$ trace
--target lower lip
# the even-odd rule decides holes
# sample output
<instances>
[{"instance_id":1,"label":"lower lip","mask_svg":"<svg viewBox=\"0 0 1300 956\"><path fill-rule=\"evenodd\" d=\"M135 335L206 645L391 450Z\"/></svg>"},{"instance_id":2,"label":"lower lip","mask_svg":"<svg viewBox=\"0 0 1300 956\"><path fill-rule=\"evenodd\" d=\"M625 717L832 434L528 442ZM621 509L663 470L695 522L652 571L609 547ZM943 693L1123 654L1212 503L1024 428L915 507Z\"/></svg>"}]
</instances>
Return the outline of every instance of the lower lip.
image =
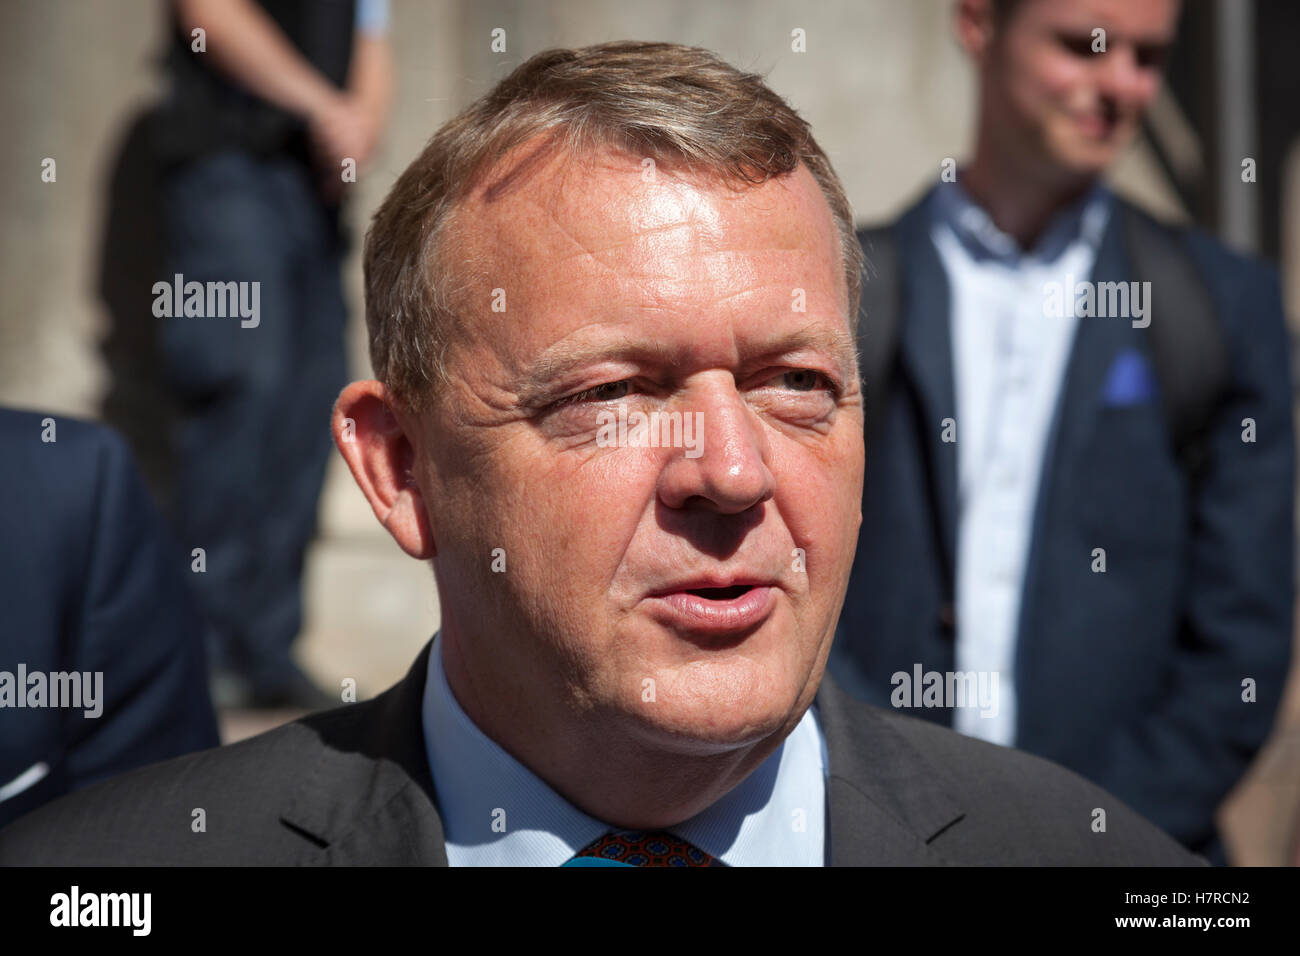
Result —
<instances>
[{"instance_id":1,"label":"lower lip","mask_svg":"<svg viewBox=\"0 0 1300 956\"><path fill-rule=\"evenodd\" d=\"M1083 115L1076 117L1076 121L1087 136L1100 139L1108 136L1112 129L1113 124L1102 117L1094 115Z\"/></svg>"},{"instance_id":2,"label":"lower lip","mask_svg":"<svg viewBox=\"0 0 1300 956\"><path fill-rule=\"evenodd\" d=\"M651 599L665 611L670 625L697 632L728 633L753 627L763 622L771 613L775 604L775 588L767 586L753 587L738 597L727 600L711 600L689 592L674 592Z\"/></svg>"}]
</instances>

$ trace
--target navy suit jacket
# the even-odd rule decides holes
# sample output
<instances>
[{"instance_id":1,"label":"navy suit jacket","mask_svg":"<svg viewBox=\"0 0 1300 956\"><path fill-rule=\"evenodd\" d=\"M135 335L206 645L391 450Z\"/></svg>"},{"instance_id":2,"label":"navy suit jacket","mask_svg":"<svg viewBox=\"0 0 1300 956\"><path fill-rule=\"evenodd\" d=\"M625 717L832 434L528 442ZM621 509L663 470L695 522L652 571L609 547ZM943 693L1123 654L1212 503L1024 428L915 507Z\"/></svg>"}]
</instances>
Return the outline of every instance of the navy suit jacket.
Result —
<instances>
[{"instance_id":1,"label":"navy suit jacket","mask_svg":"<svg viewBox=\"0 0 1300 956\"><path fill-rule=\"evenodd\" d=\"M42 441L42 415L0 409L0 670L15 674L22 663L28 672L102 672L102 714L86 718L84 709L0 707L0 789L44 763L46 775L0 803L0 826L59 795L129 769L219 743L207 686L201 626L183 575L189 573L188 558L172 543L121 439L105 428L60 416L55 419L55 442Z\"/></svg>"},{"instance_id":2,"label":"navy suit jacket","mask_svg":"<svg viewBox=\"0 0 1300 956\"><path fill-rule=\"evenodd\" d=\"M1288 342L1275 271L1196 231L1176 233L1207 285L1231 360L1231 386L1207 438L1208 462L1194 489L1176 459L1149 364L1148 331L1123 318L1080 318L1043 464L1020 612L1015 675L1018 705L1016 746L1058 762L1103 786L1191 848L1218 859L1214 810L1245 770L1271 728L1286 678L1292 636L1294 448ZM898 358L879 428L867 451L862 529L831 666L842 686L863 699L888 707L894 672L953 671L957 629L952 602L957 507L957 444L942 441L941 420L956 418L947 277L931 238L927 195L895 224L900 279ZM1095 264L1094 281L1134 280L1119 215L1112 215ZM913 715L951 724L952 710L917 708ZM1243 419L1255 420L1255 442L1243 442ZM1106 571L1093 572L1095 548L1105 548ZM1246 679L1254 681L1255 702L1244 701ZM872 335L869 316L860 334Z\"/></svg>"}]
</instances>

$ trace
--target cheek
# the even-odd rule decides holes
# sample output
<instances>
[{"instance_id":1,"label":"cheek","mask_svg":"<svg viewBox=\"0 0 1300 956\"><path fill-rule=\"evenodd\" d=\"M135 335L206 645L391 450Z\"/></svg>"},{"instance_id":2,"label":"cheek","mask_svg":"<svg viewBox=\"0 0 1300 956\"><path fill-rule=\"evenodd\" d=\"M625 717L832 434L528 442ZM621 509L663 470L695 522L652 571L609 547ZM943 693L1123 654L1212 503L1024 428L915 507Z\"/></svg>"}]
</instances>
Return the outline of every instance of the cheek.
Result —
<instances>
[{"instance_id":1,"label":"cheek","mask_svg":"<svg viewBox=\"0 0 1300 956\"><path fill-rule=\"evenodd\" d=\"M655 475L654 464L641 449L600 449L556 453L545 450L523 458L505 477L509 487L504 496L510 511L507 530L533 571L528 576L552 592L576 595L585 592L603 601L653 494Z\"/></svg>"},{"instance_id":2,"label":"cheek","mask_svg":"<svg viewBox=\"0 0 1300 956\"><path fill-rule=\"evenodd\" d=\"M1134 113L1138 116L1150 107L1158 96L1164 79L1158 72L1153 70L1148 73L1138 86L1131 104Z\"/></svg>"},{"instance_id":3,"label":"cheek","mask_svg":"<svg viewBox=\"0 0 1300 956\"><path fill-rule=\"evenodd\" d=\"M805 548L810 582L822 595L833 589L836 581L846 578L860 523L863 471L861 433L859 429L842 441L816 450L800 449L782 461L778 475L778 504L796 547Z\"/></svg>"},{"instance_id":4,"label":"cheek","mask_svg":"<svg viewBox=\"0 0 1300 956\"><path fill-rule=\"evenodd\" d=\"M1026 52L1011 69L1008 79L1011 100L1025 119L1040 121L1048 121L1068 110L1081 108L1090 104L1094 96L1094 87L1087 64L1074 57L1050 48L1040 48Z\"/></svg>"}]
</instances>

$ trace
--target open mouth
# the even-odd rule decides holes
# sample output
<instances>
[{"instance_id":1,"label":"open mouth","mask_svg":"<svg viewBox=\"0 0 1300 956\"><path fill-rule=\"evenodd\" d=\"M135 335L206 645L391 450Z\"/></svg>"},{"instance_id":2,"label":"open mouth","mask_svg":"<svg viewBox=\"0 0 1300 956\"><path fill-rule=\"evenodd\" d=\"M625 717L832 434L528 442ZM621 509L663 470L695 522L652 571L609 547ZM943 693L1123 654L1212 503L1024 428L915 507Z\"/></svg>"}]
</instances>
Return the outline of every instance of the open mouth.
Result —
<instances>
[{"instance_id":1,"label":"open mouth","mask_svg":"<svg viewBox=\"0 0 1300 956\"><path fill-rule=\"evenodd\" d=\"M755 582L724 586L686 587L654 595L651 599L654 615L679 634L710 635L710 647L716 648L742 640L768 619L775 610L778 590L774 585Z\"/></svg>"},{"instance_id":2,"label":"open mouth","mask_svg":"<svg viewBox=\"0 0 1300 956\"><path fill-rule=\"evenodd\" d=\"M752 590L753 585L734 585L729 587L713 588L702 588L690 589L686 592L703 598L707 600L720 601L734 600Z\"/></svg>"}]
</instances>

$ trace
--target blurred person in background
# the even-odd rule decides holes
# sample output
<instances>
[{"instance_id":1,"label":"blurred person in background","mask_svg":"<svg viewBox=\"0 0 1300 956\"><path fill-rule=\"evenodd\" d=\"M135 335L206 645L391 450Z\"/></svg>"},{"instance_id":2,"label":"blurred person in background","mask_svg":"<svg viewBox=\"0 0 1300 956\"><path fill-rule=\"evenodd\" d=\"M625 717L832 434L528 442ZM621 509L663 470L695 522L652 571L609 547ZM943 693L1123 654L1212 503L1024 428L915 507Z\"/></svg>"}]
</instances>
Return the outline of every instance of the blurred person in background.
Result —
<instances>
[{"instance_id":1,"label":"blurred person in background","mask_svg":"<svg viewBox=\"0 0 1300 956\"><path fill-rule=\"evenodd\" d=\"M166 174L161 191L166 254L165 284L178 291L161 310L160 350L179 415L174 434L175 521L185 549L203 548L205 568L191 577L211 627L221 704L316 708L339 702L316 687L296 666L290 651L302 623L301 581L304 553L312 536L330 443L328 423L333 400L346 380L340 206L346 190L374 150L390 100L391 72L385 0L177 0L171 7L170 92L154 119L154 146ZM210 313L216 283L239 292L240 314ZM181 291L205 289L208 312L181 305Z\"/></svg>"},{"instance_id":2,"label":"blurred person in background","mask_svg":"<svg viewBox=\"0 0 1300 956\"><path fill-rule=\"evenodd\" d=\"M1216 808L1246 769L1270 730L1287 671L1292 631L1294 457L1287 339L1275 271L1197 231L1160 225L1111 193L1100 177L1134 137L1159 88L1180 12L1178 0L960 0L955 9L958 40L974 62L980 86L974 156L890 225L858 234L876 273L864 292L863 364L868 446L861 537L831 666L839 680L866 700L905 708L971 735L1057 760L1111 791L1189 847L1220 863L1225 857L1213 823ZM953 687L982 676L995 691L992 701L928 693L951 675Z\"/></svg>"},{"instance_id":3,"label":"blurred person in background","mask_svg":"<svg viewBox=\"0 0 1300 956\"><path fill-rule=\"evenodd\" d=\"M59 796L128 770L218 744L217 727L209 695L200 620L185 579L186 564L136 469L122 439L101 425L0 407L0 558L0 603L5 609L0 628L0 827Z\"/></svg>"}]
</instances>

